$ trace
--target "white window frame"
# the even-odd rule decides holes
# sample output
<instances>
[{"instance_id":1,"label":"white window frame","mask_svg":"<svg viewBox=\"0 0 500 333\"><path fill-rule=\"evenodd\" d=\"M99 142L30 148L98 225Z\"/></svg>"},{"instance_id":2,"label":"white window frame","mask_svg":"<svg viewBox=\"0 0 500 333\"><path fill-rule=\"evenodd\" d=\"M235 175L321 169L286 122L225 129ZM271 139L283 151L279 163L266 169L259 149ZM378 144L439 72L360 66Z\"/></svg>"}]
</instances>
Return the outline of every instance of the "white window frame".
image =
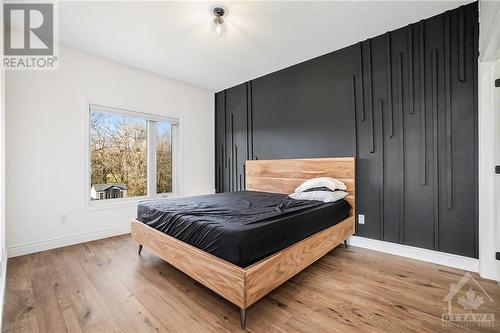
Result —
<instances>
[{"instance_id":1,"label":"white window frame","mask_svg":"<svg viewBox=\"0 0 500 333\"><path fill-rule=\"evenodd\" d=\"M118 107L114 107L93 103L86 103L85 113L86 117L85 143L86 161L85 176L86 200L85 198L87 208L105 207L126 204L134 204L143 199L158 197L166 197L179 196L181 193L180 184L180 155L180 125L180 120L176 118L141 112L133 111ZM147 129L147 135L146 139L147 149L147 195L131 197L100 200L91 200L91 183L90 124L90 115L92 111L109 113L146 119ZM168 122L172 124L172 192L168 193L156 193L156 126L152 126L157 122Z\"/></svg>"}]
</instances>

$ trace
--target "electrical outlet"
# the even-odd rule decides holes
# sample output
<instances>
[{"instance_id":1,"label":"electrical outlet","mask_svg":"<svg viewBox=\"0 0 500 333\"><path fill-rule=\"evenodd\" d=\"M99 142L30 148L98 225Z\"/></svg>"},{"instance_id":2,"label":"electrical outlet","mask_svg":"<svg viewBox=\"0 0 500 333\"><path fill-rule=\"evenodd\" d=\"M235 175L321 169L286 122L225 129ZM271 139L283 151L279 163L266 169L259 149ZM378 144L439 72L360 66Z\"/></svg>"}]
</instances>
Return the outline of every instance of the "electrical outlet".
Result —
<instances>
[{"instance_id":1,"label":"electrical outlet","mask_svg":"<svg viewBox=\"0 0 500 333\"><path fill-rule=\"evenodd\" d=\"M359 214L358 217L358 223L361 224L365 224L365 216L361 214Z\"/></svg>"},{"instance_id":2,"label":"electrical outlet","mask_svg":"<svg viewBox=\"0 0 500 333\"><path fill-rule=\"evenodd\" d=\"M60 222L63 223L63 224L68 222L68 215L66 214L62 214L60 217Z\"/></svg>"}]
</instances>

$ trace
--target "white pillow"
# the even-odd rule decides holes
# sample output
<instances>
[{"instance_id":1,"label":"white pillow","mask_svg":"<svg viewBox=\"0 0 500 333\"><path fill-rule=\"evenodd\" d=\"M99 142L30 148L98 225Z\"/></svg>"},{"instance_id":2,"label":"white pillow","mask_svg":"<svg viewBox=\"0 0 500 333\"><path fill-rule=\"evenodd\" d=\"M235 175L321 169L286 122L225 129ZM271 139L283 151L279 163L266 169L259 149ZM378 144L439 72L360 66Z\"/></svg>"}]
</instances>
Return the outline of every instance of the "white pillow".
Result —
<instances>
[{"instance_id":1,"label":"white pillow","mask_svg":"<svg viewBox=\"0 0 500 333\"><path fill-rule=\"evenodd\" d=\"M310 179L304 182L298 187L295 190L295 192L303 192L311 188L324 187L328 188L333 191L338 190L344 190L347 188L344 183L336 179L329 177L319 177L317 178Z\"/></svg>"},{"instance_id":2,"label":"white pillow","mask_svg":"<svg viewBox=\"0 0 500 333\"><path fill-rule=\"evenodd\" d=\"M327 191L323 191L301 192L296 192L289 195L290 198L298 200L305 200L322 201L326 203L330 202L334 202L342 199L346 197L349 193L342 191L338 190L333 192Z\"/></svg>"}]
</instances>

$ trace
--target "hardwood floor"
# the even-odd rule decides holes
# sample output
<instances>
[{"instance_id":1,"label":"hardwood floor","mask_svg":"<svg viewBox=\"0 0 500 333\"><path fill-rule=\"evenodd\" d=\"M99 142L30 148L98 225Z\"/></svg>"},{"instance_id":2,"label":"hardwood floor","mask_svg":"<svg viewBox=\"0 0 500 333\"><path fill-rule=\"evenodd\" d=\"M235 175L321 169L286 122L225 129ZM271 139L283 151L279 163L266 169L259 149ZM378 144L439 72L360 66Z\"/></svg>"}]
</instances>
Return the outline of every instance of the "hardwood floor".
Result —
<instances>
[{"instance_id":1,"label":"hardwood floor","mask_svg":"<svg viewBox=\"0 0 500 333\"><path fill-rule=\"evenodd\" d=\"M3 332L239 332L239 312L236 307L163 261L144 248L141 256L137 256L137 244L127 236L121 236L11 259L8 263L7 286L3 320ZM476 273L472 275L492 298L493 302L483 295L484 304L479 307L481 313L493 313L498 321L497 326L480 328L442 327L441 314L447 312L447 304L442 300L448 292L451 283L456 283L464 276L464 271L389 255L354 247L347 249L339 247L249 308L247 312L247 330L254 332L392 332L500 332L500 288L496 282L479 279Z\"/></svg>"}]
</instances>

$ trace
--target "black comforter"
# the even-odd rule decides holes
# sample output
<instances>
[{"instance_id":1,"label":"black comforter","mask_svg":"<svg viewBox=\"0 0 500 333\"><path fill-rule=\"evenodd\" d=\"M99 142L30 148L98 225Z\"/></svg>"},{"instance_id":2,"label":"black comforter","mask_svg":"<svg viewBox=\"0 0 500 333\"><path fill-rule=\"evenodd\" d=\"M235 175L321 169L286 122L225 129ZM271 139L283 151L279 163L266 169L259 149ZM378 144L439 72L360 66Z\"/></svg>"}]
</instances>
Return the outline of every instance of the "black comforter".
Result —
<instances>
[{"instance_id":1,"label":"black comforter","mask_svg":"<svg viewBox=\"0 0 500 333\"><path fill-rule=\"evenodd\" d=\"M241 267L245 267L317 232L338 223L348 216L350 206L344 199L333 203L325 203L317 201L293 200L282 194L245 191L180 198L166 198L141 201L138 206L138 220L158 230L209 253L233 263Z\"/></svg>"}]
</instances>

